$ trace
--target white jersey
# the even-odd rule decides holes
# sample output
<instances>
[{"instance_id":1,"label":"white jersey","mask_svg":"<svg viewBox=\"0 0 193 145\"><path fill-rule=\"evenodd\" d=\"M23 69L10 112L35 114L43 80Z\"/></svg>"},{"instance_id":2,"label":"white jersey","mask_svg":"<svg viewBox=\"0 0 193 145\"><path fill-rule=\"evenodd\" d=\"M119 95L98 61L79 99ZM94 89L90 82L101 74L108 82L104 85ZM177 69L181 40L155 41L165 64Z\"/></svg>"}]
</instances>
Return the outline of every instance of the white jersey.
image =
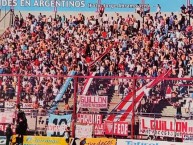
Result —
<instances>
[{"instance_id":1,"label":"white jersey","mask_svg":"<svg viewBox=\"0 0 193 145\"><path fill-rule=\"evenodd\" d=\"M187 98L186 101L185 107L188 111L189 110L190 113L193 113L193 99L191 98Z\"/></svg>"}]
</instances>

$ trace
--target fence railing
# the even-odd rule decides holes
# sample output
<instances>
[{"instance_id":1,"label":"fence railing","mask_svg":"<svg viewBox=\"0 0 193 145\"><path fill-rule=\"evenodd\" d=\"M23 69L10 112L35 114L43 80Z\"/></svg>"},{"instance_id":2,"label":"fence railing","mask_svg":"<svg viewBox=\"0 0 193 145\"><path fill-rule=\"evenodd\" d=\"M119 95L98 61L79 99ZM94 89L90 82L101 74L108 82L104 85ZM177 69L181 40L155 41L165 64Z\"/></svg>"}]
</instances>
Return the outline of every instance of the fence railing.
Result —
<instances>
[{"instance_id":1,"label":"fence railing","mask_svg":"<svg viewBox=\"0 0 193 145\"><path fill-rule=\"evenodd\" d=\"M180 124L186 127L186 132L181 132L178 134L190 133L193 126L189 121L192 120L192 106L191 108L193 90L192 86L193 82L193 78L170 78L170 72L168 71L157 76L159 77L142 77L138 76L132 77L104 76L100 76L96 72L96 76L77 76L49 75L40 75L4 74L0 74L0 104L1 112L10 111L13 109L15 104L20 103L22 104L23 110L26 110L26 114L29 118L28 120L36 123L33 129L28 129L34 131L39 129L38 122L46 122L46 120L42 121L43 116L49 116L48 112L54 100L61 91L63 85L66 83L65 89L61 95L63 97L58 102L56 107L57 109L52 113L61 115L68 114L72 114L72 126L71 131L73 138L75 135L76 125L83 125L88 124L92 125L92 136L111 136L135 138L135 135L141 135L145 137L151 136L156 137L160 135L153 130L149 131L155 122L170 123L169 127L176 126L174 121L187 120L187 124ZM122 132L111 132L118 126L123 126ZM141 125L145 119L148 124L144 124L145 130L140 129ZM184 137L177 134L171 137L175 139ZM87 83L87 90L83 95L82 91L85 87L85 83ZM176 131L172 130L167 130L167 133L172 133ZM86 113L87 120L81 119ZM93 116L89 114L96 115L95 120L92 120ZM160 132L164 133L157 128L156 132ZM166 124L161 127L168 127ZM68 78L73 78L68 82ZM92 81L87 79L92 78ZM38 109L38 112L33 111ZM166 130L167 128L161 128Z\"/></svg>"}]
</instances>

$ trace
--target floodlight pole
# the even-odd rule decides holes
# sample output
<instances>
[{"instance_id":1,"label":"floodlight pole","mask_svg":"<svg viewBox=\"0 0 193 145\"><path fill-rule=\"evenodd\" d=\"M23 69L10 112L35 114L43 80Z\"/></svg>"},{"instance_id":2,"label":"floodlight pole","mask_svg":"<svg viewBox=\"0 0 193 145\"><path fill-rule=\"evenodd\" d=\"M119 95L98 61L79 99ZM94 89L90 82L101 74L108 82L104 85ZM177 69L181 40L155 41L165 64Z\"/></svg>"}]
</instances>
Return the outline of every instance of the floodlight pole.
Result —
<instances>
[{"instance_id":1,"label":"floodlight pole","mask_svg":"<svg viewBox=\"0 0 193 145\"><path fill-rule=\"evenodd\" d=\"M10 26L13 25L14 21L14 5L13 0L11 1L10 14Z\"/></svg>"},{"instance_id":2,"label":"floodlight pole","mask_svg":"<svg viewBox=\"0 0 193 145\"><path fill-rule=\"evenodd\" d=\"M56 0L54 2L54 8L55 18L56 20L57 10Z\"/></svg>"},{"instance_id":3,"label":"floodlight pole","mask_svg":"<svg viewBox=\"0 0 193 145\"><path fill-rule=\"evenodd\" d=\"M187 9L189 5L190 7L190 0L186 0L186 3Z\"/></svg>"},{"instance_id":4,"label":"floodlight pole","mask_svg":"<svg viewBox=\"0 0 193 145\"><path fill-rule=\"evenodd\" d=\"M97 11L95 12L99 12L100 10L99 11L101 4L101 0L97 0Z\"/></svg>"}]
</instances>

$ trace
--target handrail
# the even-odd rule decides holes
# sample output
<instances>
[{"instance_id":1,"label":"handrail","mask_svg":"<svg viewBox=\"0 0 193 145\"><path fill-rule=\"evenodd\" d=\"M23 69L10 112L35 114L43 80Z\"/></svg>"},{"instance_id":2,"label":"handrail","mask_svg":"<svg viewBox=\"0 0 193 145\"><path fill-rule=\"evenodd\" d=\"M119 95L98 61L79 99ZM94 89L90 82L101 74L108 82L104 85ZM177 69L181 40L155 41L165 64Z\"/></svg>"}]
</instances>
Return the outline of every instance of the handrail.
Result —
<instances>
[{"instance_id":1,"label":"handrail","mask_svg":"<svg viewBox=\"0 0 193 145\"><path fill-rule=\"evenodd\" d=\"M8 14L11 10L10 10L3 16L4 17L0 19L0 22L4 21L3 20Z\"/></svg>"},{"instance_id":2,"label":"handrail","mask_svg":"<svg viewBox=\"0 0 193 145\"><path fill-rule=\"evenodd\" d=\"M11 10L9 10L8 12L6 12L6 14L3 16L3 18L0 19L0 22L2 22L5 18L9 14ZM5 34L5 31L0 36L0 38ZM5 29L6 30L6 29Z\"/></svg>"},{"instance_id":3,"label":"handrail","mask_svg":"<svg viewBox=\"0 0 193 145\"><path fill-rule=\"evenodd\" d=\"M5 30L0 36L0 38L5 34Z\"/></svg>"},{"instance_id":4,"label":"handrail","mask_svg":"<svg viewBox=\"0 0 193 145\"><path fill-rule=\"evenodd\" d=\"M132 77L118 76L104 76L106 77L102 76L80 76L76 75L75 77L74 75L73 78L88 78L103 79L114 79L112 78L122 79L126 78L129 79L155 79L157 78L159 80L185 80L189 81L192 80L193 82L193 78L176 78L164 77L166 78L152 77L136 76ZM71 77L73 76L66 75L49 75L37 74L39 75L31 74L0 74L0 77L12 76L19 77L25 77L23 76L28 77L53 77L55 78L64 77L66 78Z\"/></svg>"}]
</instances>

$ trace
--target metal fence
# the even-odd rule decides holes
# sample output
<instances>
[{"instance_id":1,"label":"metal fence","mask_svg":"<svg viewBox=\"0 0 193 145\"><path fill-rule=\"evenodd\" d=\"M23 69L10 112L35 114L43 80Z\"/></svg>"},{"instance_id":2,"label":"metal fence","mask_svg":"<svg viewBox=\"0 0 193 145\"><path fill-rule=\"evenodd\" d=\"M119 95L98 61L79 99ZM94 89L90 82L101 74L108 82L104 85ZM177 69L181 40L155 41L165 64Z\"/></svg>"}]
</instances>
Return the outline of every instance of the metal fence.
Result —
<instances>
[{"instance_id":1,"label":"metal fence","mask_svg":"<svg viewBox=\"0 0 193 145\"><path fill-rule=\"evenodd\" d=\"M93 128L92 136L107 136L128 138L151 137L155 138L161 135L159 135L146 127L143 133L141 129L141 121L146 120L152 123L152 120L163 122L166 120L171 119L175 127L175 120L192 120L192 110L191 106L192 102L192 95L193 91L192 86L193 78L171 78L171 71L166 71L157 75L157 77L126 77L104 76L104 74L97 73L93 73L88 76L84 76L42 75L24 75L12 74L8 75L2 74L0 76L0 102L1 112L9 111L13 110L15 104L21 103L30 122L29 124L34 127L29 127L29 131L37 131L42 134L45 134L46 123L49 114L72 114L72 124L71 133L74 138L75 136L75 126L89 124L89 121L80 121L80 114L92 114L97 116L98 120L91 120ZM114 127L123 126L126 121L127 125L126 135L121 136L121 134L109 132L110 133L103 133L108 127L114 130ZM192 133L191 128L191 123L188 122L189 127L187 132L180 132L179 134ZM175 140L179 138L179 135L177 134L170 137ZM44 122L43 126L40 125ZM182 134L180 138L183 138ZM166 137L162 135L161 137Z\"/></svg>"}]
</instances>

